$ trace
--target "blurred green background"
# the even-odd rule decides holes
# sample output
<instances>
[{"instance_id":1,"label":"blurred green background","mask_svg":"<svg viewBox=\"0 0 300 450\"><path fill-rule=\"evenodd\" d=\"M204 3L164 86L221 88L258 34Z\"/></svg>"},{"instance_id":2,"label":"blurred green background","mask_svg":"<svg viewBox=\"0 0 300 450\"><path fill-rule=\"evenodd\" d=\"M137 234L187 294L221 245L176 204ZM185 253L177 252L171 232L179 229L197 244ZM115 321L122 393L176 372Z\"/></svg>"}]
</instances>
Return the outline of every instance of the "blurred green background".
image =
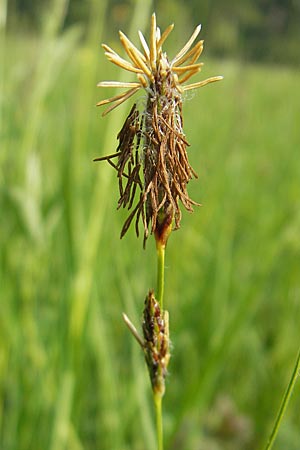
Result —
<instances>
[{"instance_id":1,"label":"blurred green background","mask_svg":"<svg viewBox=\"0 0 300 450\"><path fill-rule=\"evenodd\" d=\"M117 32L121 28L136 44L138 28L148 33L149 18L154 9L162 29L174 21L175 27L165 47L171 55L181 48L199 22L204 26L200 36L205 39L203 73L197 79L223 74L225 80L188 95L184 105L185 131L191 146L188 153L200 179L190 184L190 195L205 205L190 215L184 212L181 229L172 235L167 249L165 306L169 311L173 348L164 406L166 450L259 450L265 443L294 364L300 342L300 175L299 28L300 1L181 1L49 0L0 0L0 222L0 450L154 450L155 432L150 387L142 353L121 320L124 310L138 327L147 290L156 285L155 246L150 238L145 252L131 229L122 242L118 239L125 213L116 211L118 194L115 173L109 165L92 163L92 158L116 151L117 133L132 104L126 104L103 119L94 104L108 94L95 88L98 81L120 78L119 71L106 61L99 43L105 42L120 52ZM274 449L300 450L300 388L297 384Z\"/></svg>"}]
</instances>

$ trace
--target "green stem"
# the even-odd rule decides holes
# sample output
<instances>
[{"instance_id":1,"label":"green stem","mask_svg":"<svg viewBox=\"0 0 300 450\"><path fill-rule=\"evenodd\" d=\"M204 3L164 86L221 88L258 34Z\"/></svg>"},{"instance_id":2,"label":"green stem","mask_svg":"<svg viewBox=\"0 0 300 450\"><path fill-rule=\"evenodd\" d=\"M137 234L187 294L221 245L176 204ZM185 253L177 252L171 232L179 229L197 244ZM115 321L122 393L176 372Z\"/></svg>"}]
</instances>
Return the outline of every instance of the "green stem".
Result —
<instances>
[{"instance_id":1,"label":"green stem","mask_svg":"<svg viewBox=\"0 0 300 450\"><path fill-rule=\"evenodd\" d=\"M162 409L162 396L159 394L154 392L154 400L156 417L156 421L157 439L157 450L163 450L163 430Z\"/></svg>"},{"instance_id":2,"label":"green stem","mask_svg":"<svg viewBox=\"0 0 300 450\"><path fill-rule=\"evenodd\" d=\"M295 366L290 380L280 406L274 425L267 444L264 450L271 450L277 436L281 422L286 410L296 382L299 375L300 365L300 349L297 356L297 357Z\"/></svg>"},{"instance_id":3,"label":"green stem","mask_svg":"<svg viewBox=\"0 0 300 450\"><path fill-rule=\"evenodd\" d=\"M163 307L164 285L164 277L165 255L165 245L158 240L156 241L157 257L157 287L156 300L158 301L162 314L163 312ZM163 428L162 405L162 394L154 391L153 393L154 397L155 412L156 418L157 444L157 450L163 450Z\"/></svg>"},{"instance_id":4,"label":"green stem","mask_svg":"<svg viewBox=\"0 0 300 450\"><path fill-rule=\"evenodd\" d=\"M161 311L163 311L163 307L164 285L164 277L165 255L165 245L158 241L157 241L156 245L157 251L157 289L156 298L160 306Z\"/></svg>"}]
</instances>

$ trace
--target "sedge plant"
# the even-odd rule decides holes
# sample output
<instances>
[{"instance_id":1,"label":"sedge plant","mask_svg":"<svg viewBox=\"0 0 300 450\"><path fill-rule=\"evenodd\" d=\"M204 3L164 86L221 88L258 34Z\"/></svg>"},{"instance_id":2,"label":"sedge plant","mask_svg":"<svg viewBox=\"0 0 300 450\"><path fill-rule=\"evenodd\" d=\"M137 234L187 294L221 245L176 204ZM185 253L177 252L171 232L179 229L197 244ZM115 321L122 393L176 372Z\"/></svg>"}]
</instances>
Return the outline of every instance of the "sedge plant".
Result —
<instances>
[{"instance_id":1,"label":"sedge plant","mask_svg":"<svg viewBox=\"0 0 300 450\"><path fill-rule=\"evenodd\" d=\"M102 115L107 114L137 93L143 90L146 94L143 107L139 108L136 103L133 104L121 130L117 136L119 143L115 153L95 159L96 162L105 160L116 170L119 187L118 208L126 208L129 212L121 231L121 238L125 235L131 224L134 224L136 235L140 235L140 225L143 229L143 244L145 248L148 236L153 235L156 243L157 257L157 288L155 292L151 289L145 297L142 326L143 338L139 333L126 314L122 314L125 322L143 350L150 377L156 414L157 444L158 450L163 450L162 398L165 392L165 382L170 358L169 315L164 306L164 274L166 245L172 231L180 228L181 218L181 206L191 213L198 203L190 198L187 189L189 181L198 176L188 161L187 149L189 145L183 130L182 100L185 92L221 80L223 76L217 76L193 83L188 83L191 77L200 72L203 65L198 60L203 50L203 39L194 44L202 26L197 27L181 50L171 60L161 48L175 25L170 25L162 34L156 24L156 17L154 13L151 18L149 44L139 30L141 50L136 47L123 32L120 32L120 40L128 59L123 58L107 45L103 45L107 59L119 67L136 75L136 82L104 81L98 83L98 87L127 89L121 93L101 101L96 106L109 105Z\"/></svg>"}]
</instances>

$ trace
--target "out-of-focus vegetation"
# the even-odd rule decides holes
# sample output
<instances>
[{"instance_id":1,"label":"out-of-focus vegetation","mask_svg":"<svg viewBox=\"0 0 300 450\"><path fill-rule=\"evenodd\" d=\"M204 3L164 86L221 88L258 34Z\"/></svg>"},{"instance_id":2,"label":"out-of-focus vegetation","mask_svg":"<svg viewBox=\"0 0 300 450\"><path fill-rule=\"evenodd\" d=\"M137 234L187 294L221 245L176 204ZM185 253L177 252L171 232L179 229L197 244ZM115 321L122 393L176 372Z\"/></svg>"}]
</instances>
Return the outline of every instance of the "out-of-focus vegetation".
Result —
<instances>
[{"instance_id":1,"label":"out-of-focus vegetation","mask_svg":"<svg viewBox=\"0 0 300 450\"><path fill-rule=\"evenodd\" d=\"M204 25L204 36L210 38L209 53L214 56L246 59L277 64L287 64L299 65L299 52L300 30L299 24L300 12L300 2L296 0L232 0L228 1L218 0L187 0L183 1L177 0L156 0L152 6L166 24L176 20L176 26L182 29L191 29L200 22ZM14 28L16 16L25 27L38 30L41 28L42 18L41 12L49 2L41 2L41 0L12 0L8 1L9 22ZM107 35L113 38L117 30L125 28L130 20L134 0L121 1L117 0L109 0L104 14L108 25ZM86 32L88 32L89 14L89 1L71 0L66 11L65 27L78 23L82 24Z\"/></svg>"},{"instance_id":2,"label":"out-of-focus vegetation","mask_svg":"<svg viewBox=\"0 0 300 450\"><path fill-rule=\"evenodd\" d=\"M191 145L189 153L200 180L190 183L191 196L205 205L192 215L184 213L182 228L171 236L167 249L165 305L170 310L173 351L164 405L166 450L254 450L263 447L292 370L299 343L300 304L300 195L299 134L300 106L297 94L300 74L292 67L245 63L244 55L254 58L254 42L231 23L238 36L231 36L222 2L214 2L213 10L206 1L192 8L192 3L159 2L155 7L145 0L126 5L100 1L74 2L54 1L45 6L33 1L34 8L29 15L29 2L8 1L8 17L1 9L0 127L0 450L154 450L155 436L149 382L141 351L122 322L120 313L125 310L135 324L139 323L145 295L155 284L155 250L150 238L146 252L132 231L120 242L119 234L124 218L123 211L116 212L117 190L115 174L110 166L92 164L93 157L115 151L116 135L130 104L104 118L93 105L106 94L96 89L96 82L120 76L99 51L99 41L118 43L114 32L121 27L134 40L137 28L146 29L152 9L156 9L161 28L174 21L176 25L168 43L172 55L191 33L194 22L202 21L206 35L203 76L224 74L224 81L189 95L184 104L185 131ZM299 450L300 422L300 388L298 384L273 450ZM226 2L229 11L243 11L238 2ZM239 54L243 47L243 59L222 58ZM297 52L291 52L290 62L297 62ZM222 59L208 58L207 54L219 53ZM272 36L260 40L260 50ZM296 11L290 6L288 16Z\"/></svg>"}]
</instances>

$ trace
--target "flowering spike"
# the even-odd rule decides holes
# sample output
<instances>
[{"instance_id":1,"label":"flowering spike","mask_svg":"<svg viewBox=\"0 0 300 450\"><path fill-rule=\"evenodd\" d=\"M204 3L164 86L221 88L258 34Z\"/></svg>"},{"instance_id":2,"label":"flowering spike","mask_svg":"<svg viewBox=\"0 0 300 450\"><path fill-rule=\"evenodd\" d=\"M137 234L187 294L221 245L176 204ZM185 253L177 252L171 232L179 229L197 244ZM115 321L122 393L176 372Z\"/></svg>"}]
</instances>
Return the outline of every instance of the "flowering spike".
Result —
<instances>
[{"instance_id":1,"label":"flowering spike","mask_svg":"<svg viewBox=\"0 0 300 450\"><path fill-rule=\"evenodd\" d=\"M162 397L165 391L165 379L167 374L167 370L170 358L169 324L169 317L167 311L161 311L160 305L155 298L153 291L150 291L145 300L145 306L143 316L143 324L144 346L145 357L149 372L152 385L153 392Z\"/></svg>"},{"instance_id":2,"label":"flowering spike","mask_svg":"<svg viewBox=\"0 0 300 450\"><path fill-rule=\"evenodd\" d=\"M124 59L108 46L103 44L106 58L118 66L137 75L137 82L105 81L98 83L98 87L128 88L125 92L101 101L97 105L112 104L102 113L105 115L124 102L141 89L145 89L147 96L145 110L141 113L134 104L118 136L119 144L116 153L97 160L107 160L117 171L120 195L118 208L127 208L130 212L122 228L121 237L126 233L131 223L135 223L136 234L139 235L139 224L142 223L144 230L144 244L150 233L154 234L157 241L164 241L164 246L171 230L179 228L181 220L180 201L187 211L193 212L193 205L200 205L189 197L187 187L190 180L197 175L189 163L186 149L189 145L183 132L182 97L185 91L192 90L222 79L222 77L213 77L187 85L183 84L201 70L203 63L196 63L203 50L203 39L192 46L201 29L200 25L196 28L187 42L171 61L161 48L175 25L168 26L162 34L157 26L155 13L151 16L150 37L148 45L143 34L138 31L142 52L120 31L120 39L129 60Z\"/></svg>"}]
</instances>

